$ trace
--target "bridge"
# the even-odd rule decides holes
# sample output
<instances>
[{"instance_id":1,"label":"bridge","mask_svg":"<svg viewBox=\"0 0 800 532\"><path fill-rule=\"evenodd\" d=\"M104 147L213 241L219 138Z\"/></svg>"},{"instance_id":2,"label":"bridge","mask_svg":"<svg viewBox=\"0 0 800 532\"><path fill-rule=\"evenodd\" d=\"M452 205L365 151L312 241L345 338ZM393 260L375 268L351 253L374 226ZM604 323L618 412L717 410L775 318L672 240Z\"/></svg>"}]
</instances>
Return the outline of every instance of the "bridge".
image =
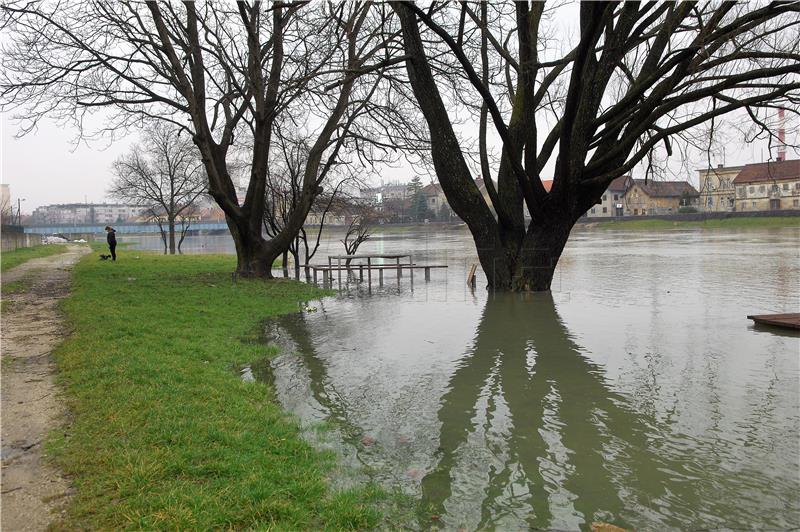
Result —
<instances>
[{"instance_id":1,"label":"bridge","mask_svg":"<svg viewBox=\"0 0 800 532\"><path fill-rule=\"evenodd\" d=\"M32 225L24 227L24 232L33 234L48 235L61 234L65 235L72 234L100 234L105 232L105 225L111 225L120 235L128 233L131 234L154 233L158 234L160 231L158 224L152 223L122 223L118 224L72 224ZM204 221L200 222L193 222L189 228L190 232L203 231L228 231L227 224L223 221ZM175 229L180 230L180 224L178 224Z\"/></svg>"}]
</instances>

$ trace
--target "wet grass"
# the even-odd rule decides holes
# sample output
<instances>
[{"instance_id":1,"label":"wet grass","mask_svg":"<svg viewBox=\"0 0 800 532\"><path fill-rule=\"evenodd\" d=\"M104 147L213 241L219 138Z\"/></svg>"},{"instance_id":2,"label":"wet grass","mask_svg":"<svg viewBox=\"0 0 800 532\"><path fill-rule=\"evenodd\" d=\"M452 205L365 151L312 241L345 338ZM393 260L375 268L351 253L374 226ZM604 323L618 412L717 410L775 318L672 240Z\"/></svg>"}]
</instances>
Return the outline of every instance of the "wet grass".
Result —
<instances>
[{"instance_id":1,"label":"wet grass","mask_svg":"<svg viewBox=\"0 0 800 532\"><path fill-rule=\"evenodd\" d=\"M66 251L66 247L61 244L50 244L48 245L41 245L25 248L20 248L10 251L5 251L0 254L0 271L6 271L32 259L41 258L61 253Z\"/></svg>"},{"instance_id":2,"label":"wet grass","mask_svg":"<svg viewBox=\"0 0 800 532\"><path fill-rule=\"evenodd\" d=\"M293 281L232 281L230 273L236 261L232 256L166 256L136 251L112 264L89 255L76 265L72 295L62 304L75 332L56 352L60 380L73 418L69 426L51 437L48 448L60 468L71 476L77 489L63 526L72 529L364 529L379 526L380 516L375 507L385 496L373 486L333 493L325 479L334 464L332 455L318 452L299 436L299 429L278 406L270 388L258 382L242 382L232 368L270 354L262 343L259 324L267 316L296 311L301 303L325 294L318 289Z\"/></svg>"},{"instance_id":3,"label":"wet grass","mask_svg":"<svg viewBox=\"0 0 800 532\"><path fill-rule=\"evenodd\" d=\"M800 217L743 217L720 219L712 219L704 221L686 221L653 219L645 220L614 220L598 222L593 226L602 229L637 230L657 230L690 228L723 229L774 228L785 227L800 227Z\"/></svg>"}]
</instances>

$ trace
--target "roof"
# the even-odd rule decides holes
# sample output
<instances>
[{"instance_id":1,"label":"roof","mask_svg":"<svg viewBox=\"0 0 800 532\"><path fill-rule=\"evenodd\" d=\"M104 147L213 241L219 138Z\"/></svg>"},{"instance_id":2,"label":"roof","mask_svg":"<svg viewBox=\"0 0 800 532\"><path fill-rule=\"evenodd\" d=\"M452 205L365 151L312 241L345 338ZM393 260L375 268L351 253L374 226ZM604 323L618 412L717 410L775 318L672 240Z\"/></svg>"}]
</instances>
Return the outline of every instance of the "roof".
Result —
<instances>
[{"instance_id":1,"label":"roof","mask_svg":"<svg viewBox=\"0 0 800 532\"><path fill-rule=\"evenodd\" d=\"M628 189L630 185L628 182L630 179L630 175L623 175L613 180L609 185L607 190L612 191L620 191L624 192Z\"/></svg>"},{"instance_id":2,"label":"roof","mask_svg":"<svg viewBox=\"0 0 800 532\"><path fill-rule=\"evenodd\" d=\"M695 196L699 196L699 193L692 185L685 181L657 181L641 179L633 179L633 182L637 185L650 197L672 197Z\"/></svg>"},{"instance_id":3,"label":"roof","mask_svg":"<svg viewBox=\"0 0 800 532\"><path fill-rule=\"evenodd\" d=\"M790 179L800 179L800 160L789 160L785 161L778 161L745 165L733 181L734 184L738 184L779 180Z\"/></svg>"},{"instance_id":4,"label":"roof","mask_svg":"<svg viewBox=\"0 0 800 532\"><path fill-rule=\"evenodd\" d=\"M436 183L431 184L427 185L422 188L422 193L427 196L430 196L442 194L442 188L440 184Z\"/></svg>"}]
</instances>

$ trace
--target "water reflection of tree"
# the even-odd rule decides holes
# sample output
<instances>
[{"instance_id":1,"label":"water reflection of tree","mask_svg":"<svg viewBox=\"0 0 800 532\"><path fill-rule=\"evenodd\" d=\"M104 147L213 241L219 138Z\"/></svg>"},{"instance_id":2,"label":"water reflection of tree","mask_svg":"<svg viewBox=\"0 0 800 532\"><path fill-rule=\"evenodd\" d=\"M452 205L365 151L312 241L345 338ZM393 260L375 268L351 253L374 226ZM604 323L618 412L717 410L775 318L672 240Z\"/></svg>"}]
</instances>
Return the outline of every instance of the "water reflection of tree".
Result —
<instances>
[{"instance_id":1,"label":"water reflection of tree","mask_svg":"<svg viewBox=\"0 0 800 532\"><path fill-rule=\"evenodd\" d=\"M277 344L281 352L298 354L307 373L309 389L314 400L324 412L327 419L336 423L342 434L346 443L356 445L364 435L363 429L350 420L348 408L330 381L327 368L316 352L303 313L298 313L278 316L269 320L265 326L266 340L270 343ZM273 382L268 360L264 360L266 367L252 368L260 381ZM319 307L325 312L321 301Z\"/></svg>"},{"instance_id":2,"label":"water reflection of tree","mask_svg":"<svg viewBox=\"0 0 800 532\"><path fill-rule=\"evenodd\" d=\"M440 438L441 458L437 467L424 478L422 484L424 500L432 510L444 513L446 500L452 495L452 471L471 432L485 430L476 424L478 401L489 380L496 379L495 387L508 409L511 420L507 432L504 469L490 471L482 507L480 527L492 526L490 508L503 495L513 467L522 468L528 489L529 527L550 527L553 517L541 461L549 453L543 437L545 410L555 411L561 444L567 450L568 464L561 464L565 475L562 487L571 493L573 508L588 522L598 515L619 516L624 504L618 491L623 486L652 498L664 495L665 465L649 448L648 422L626 407L624 398L609 389L599 368L584 357L557 315L551 295L537 294L526 298L512 295L490 296L478 329L473 348L451 378L449 390L442 399L438 416L442 426ZM613 460L612 454L624 454L624 460ZM494 401L489 397L489 411Z\"/></svg>"},{"instance_id":3,"label":"water reflection of tree","mask_svg":"<svg viewBox=\"0 0 800 532\"><path fill-rule=\"evenodd\" d=\"M504 525L499 520L508 507L509 485L525 488L516 492L517 519L525 519L529 528L545 528L603 520L625 525L677 527L726 521L721 512L742 513L724 501L743 487L725 484L712 448L697 448L698 441L687 441L657 420L653 409L638 410L605 382L603 370L583 355L558 316L552 298L546 294L493 296L487 301L472 347L454 372L439 407L439 447L436 464L422 480L423 506L427 512L442 515L447 526L457 526L463 523L447 522L452 503L474 505L480 516L469 527L490 528ZM357 444L364 431L348 416L348 408L331 382L326 364L315 351L308 326L302 315L280 317L275 325L290 338L308 376L310 394L351 443ZM470 438L479 435L500 466L468 463ZM479 499L463 500L463 470L482 475ZM719 501L713 500L709 488L718 489ZM491 423L502 417L501 429Z\"/></svg>"}]
</instances>

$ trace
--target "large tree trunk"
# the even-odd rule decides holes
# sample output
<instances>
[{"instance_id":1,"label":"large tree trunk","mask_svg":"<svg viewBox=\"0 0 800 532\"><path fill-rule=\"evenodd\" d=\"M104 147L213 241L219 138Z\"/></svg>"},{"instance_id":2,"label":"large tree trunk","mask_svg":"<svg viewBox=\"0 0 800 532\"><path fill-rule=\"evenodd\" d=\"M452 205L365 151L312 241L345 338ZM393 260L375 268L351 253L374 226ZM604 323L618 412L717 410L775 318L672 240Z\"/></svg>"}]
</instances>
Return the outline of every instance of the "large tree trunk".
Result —
<instances>
[{"instance_id":1,"label":"large tree trunk","mask_svg":"<svg viewBox=\"0 0 800 532\"><path fill-rule=\"evenodd\" d=\"M507 238L503 241L491 237L484 239L477 235L474 236L481 266L487 277L487 288L495 290L528 291L550 291L557 264L568 238L574 222L570 217L559 218L549 220L543 225L532 225L522 239Z\"/></svg>"},{"instance_id":2,"label":"large tree trunk","mask_svg":"<svg viewBox=\"0 0 800 532\"><path fill-rule=\"evenodd\" d=\"M246 222L239 223L230 216L226 216L226 221L235 245L237 260L236 274L242 277L272 278L271 267L274 260L281 254L277 251L265 241L260 232L260 224L255 230Z\"/></svg>"},{"instance_id":3,"label":"large tree trunk","mask_svg":"<svg viewBox=\"0 0 800 532\"><path fill-rule=\"evenodd\" d=\"M169 248L169 254L174 255L176 252L175 229L175 218L169 218L168 221Z\"/></svg>"}]
</instances>

